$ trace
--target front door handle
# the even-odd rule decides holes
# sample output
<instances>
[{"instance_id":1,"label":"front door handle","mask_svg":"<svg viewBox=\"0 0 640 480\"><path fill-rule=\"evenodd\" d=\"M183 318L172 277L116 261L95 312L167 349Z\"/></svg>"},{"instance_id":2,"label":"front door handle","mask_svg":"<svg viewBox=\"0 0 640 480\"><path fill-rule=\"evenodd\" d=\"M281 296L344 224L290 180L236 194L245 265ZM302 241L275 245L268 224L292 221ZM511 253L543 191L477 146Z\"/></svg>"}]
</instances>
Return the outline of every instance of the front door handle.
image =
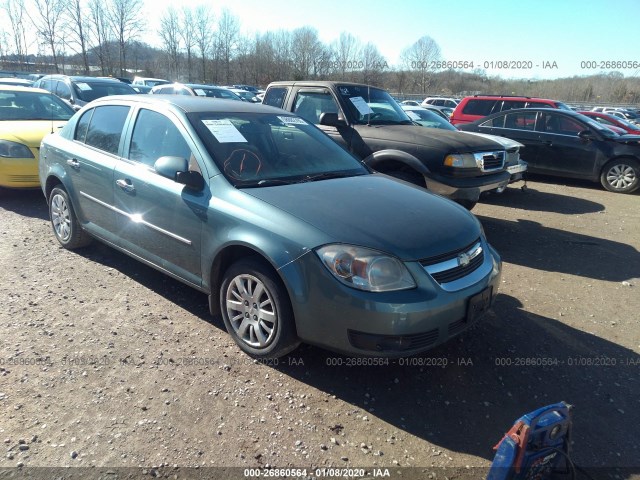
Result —
<instances>
[{"instance_id":1,"label":"front door handle","mask_svg":"<svg viewBox=\"0 0 640 480\"><path fill-rule=\"evenodd\" d=\"M69 159L66 161L67 165L68 165L75 169L79 169L80 165L77 159L73 158L71 159Z\"/></svg>"},{"instance_id":2,"label":"front door handle","mask_svg":"<svg viewBox=\"0 0 640 480\"><path fill-rule=\"evenodd\" d=\"M122 189L127 192L133 192L135 191L135 187L131 184L129 180L122 179L118 179L117 181L116 179L116 185L120 187Z\"/></svg>"}]
</instances>

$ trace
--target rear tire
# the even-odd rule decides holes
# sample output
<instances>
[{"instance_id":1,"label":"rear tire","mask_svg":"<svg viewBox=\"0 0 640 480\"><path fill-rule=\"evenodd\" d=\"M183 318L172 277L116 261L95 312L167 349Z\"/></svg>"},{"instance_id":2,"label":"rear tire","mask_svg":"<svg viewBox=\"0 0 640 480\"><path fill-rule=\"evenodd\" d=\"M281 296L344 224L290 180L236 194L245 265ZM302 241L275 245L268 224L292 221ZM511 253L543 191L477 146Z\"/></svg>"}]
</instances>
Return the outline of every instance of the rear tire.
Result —
<instances>
[{"instance_id":1,"label":"rear tire","mask_svg":"<svg viewBox=\"0 0 640 480\"><path fill-rule=\"evenodd\" d=\"M607 163L604 167L601 173L600 180L603 187L609 191L617 193L631 193L640 188L640 163L634 159L628 158L619 158Z\"/></svg>"},{"instance_id":2,"label":"rear tire","mask_svg":"<svg viewBox=\"0 0 640 480\"><path fill-rule=\"evenodd\" d=\"M260 258L254 257L240 260L231 265L225 273L220 291L220 308L222 317L228 332L241 349L251 357L269 359L281 357L295 349L300 343L297 337L293 313L287 292L279 277L267 263Z\"/></svg>"},{"instance_id":3,"label":"rear tire","mask_svg":"<svg viewBox=\"0 0 640 480\"><path fill-rule=\"evenodd\" d=\"M51 192L49 196L49 213L54 234L59 243L65 248L70 250L79 248L87 245L91 243L92 239L82 228L78 220L68 195L63 186L56 186Z\"/></svg>"}]
</instances>

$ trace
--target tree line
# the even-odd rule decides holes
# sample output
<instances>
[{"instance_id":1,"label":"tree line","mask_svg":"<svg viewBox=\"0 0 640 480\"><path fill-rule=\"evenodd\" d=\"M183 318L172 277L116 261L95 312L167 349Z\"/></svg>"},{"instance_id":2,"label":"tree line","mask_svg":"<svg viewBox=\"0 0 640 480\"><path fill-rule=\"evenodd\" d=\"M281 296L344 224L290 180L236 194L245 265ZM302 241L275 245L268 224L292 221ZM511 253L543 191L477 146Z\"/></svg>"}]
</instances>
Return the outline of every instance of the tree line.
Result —
<instances>
[{"instance_id":1,"label":"tree line","mask_svg":"<svg viewBox=\"0 0 640 480\"><path fill-rule=\"evenodd\" d=\"M625 77L617 72L544 81L512 80L487 75L483 69L467 70L444 69L439 45L426 34L404 48L398 65L390 65L374 43L364 43L348 32L343 32L331 43L321 41L317 30L309 25L291 30L276 30L248 35L242 33L239 19L226 8L217 13L207 4L179 8L170 7L162 14L157 34L161 41L160 49L141 42L141 36L147 29L143 0L0 0L0 15L8 20L0 24L0 62L5 69L34 70L49 73L83 74L130 77L137 74L185 82L217 84L243 83L264 86L274 80L330 79L361 82L383 87L397 93L456 95L483 93L541 96L576 102L605 102L640 103L640 79Z\"/></svg>"}]
</instances>

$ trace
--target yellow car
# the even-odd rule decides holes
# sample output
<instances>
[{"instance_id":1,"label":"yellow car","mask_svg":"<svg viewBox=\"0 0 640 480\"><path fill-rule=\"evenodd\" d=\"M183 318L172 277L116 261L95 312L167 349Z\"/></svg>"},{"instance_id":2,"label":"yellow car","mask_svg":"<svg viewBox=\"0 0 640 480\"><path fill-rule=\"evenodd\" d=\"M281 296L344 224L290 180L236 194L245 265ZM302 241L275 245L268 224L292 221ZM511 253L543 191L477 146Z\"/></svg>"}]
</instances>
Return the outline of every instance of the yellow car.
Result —
<instances>
[{"instance_id":1,"label":"yellow car","mask_svg":"<svg viewBox=\"0 0 640 480\"><path fill-rule=\"evenodd\" d=\"M39 188L38 161L40 144L44 136L58 130L75 112L71 107L54 95L44 90L26 87L0 85L0 187L13 188Z\"/></svg>"}]
</instances>

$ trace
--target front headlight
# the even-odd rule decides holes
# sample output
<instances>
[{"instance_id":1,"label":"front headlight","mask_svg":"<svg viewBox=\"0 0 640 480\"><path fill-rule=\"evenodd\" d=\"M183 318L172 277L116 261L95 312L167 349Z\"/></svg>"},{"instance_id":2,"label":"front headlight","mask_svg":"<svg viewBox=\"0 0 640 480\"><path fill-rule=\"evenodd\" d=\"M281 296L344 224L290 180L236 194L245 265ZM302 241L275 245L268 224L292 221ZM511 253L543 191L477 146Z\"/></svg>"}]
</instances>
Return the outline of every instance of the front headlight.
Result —
<instances>
[{"instance_id":1,"label":"front headlight","mask_svg":"<svg viewBox=\"0 0 640 480\"><path fill-rule=\"evenodd\" d=\"M445 157L444 164L446 166L460 168L478 168L478 164L474 155L470 153L463 154L450 154Z\"/></svg>"},{"instance_id":2,"label":"front headlight","mask_svg":"<svg viewBox=\"0 0 640 480\"><path fill-rule=\"evenodd\" d=\"M29 148L22 144L6 140L0 140L0 157L9 158L35 158Z\"/></svg>"},{"instance_id":3,"label":"front headlight","mask_svg":"<svg viewBox=\"0 0 640 480\"><path fill-rule=\"evenodd\" d=\"M315 251L329 271L341 282L351 287L366 291L379 292L402 290L416 287L415 281L401 260L372 249L341 244L334 244L319 248Z\"/></svg>"}]
</instances>

